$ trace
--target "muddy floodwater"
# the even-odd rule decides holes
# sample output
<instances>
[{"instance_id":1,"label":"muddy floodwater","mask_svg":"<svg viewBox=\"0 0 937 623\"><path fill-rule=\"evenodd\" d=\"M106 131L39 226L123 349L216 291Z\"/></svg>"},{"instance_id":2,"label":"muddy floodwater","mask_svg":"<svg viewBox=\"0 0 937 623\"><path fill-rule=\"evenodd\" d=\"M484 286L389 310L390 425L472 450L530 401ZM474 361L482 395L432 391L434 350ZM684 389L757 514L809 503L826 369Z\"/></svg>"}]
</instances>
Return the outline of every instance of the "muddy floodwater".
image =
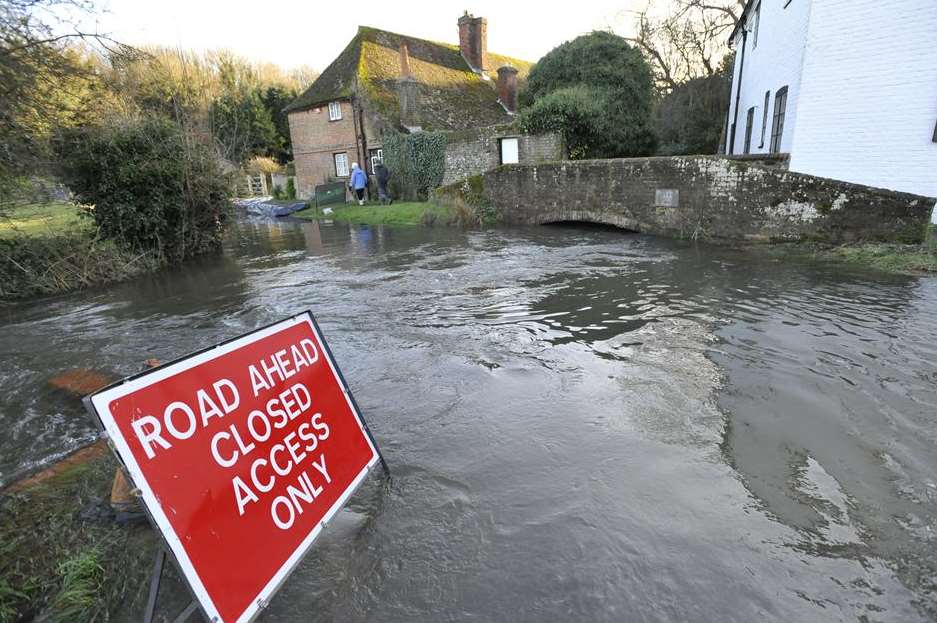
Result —
<instances>
[{"instance_id":1,"label":"muddy floodwater","mask_svg":"<svg viewBox=\"0 0 937 623\"><path fill-rule=\"evenodd\" d=\"M890 277L835 265L789 261L602 229L567 226L472 231L444 228L391 228L305 223L240 222L232 229L224 254L120 286L0 308L0 483L94 437L96 431L76 400L47 388L48 378L77 366L119 375L137 372L146 358L168 360L306 309L314 311L393 471L390 483L371 477L270 604L263 621L499 621L931 621L937 619L937 278Z\"/></svg>"}]
</instances>

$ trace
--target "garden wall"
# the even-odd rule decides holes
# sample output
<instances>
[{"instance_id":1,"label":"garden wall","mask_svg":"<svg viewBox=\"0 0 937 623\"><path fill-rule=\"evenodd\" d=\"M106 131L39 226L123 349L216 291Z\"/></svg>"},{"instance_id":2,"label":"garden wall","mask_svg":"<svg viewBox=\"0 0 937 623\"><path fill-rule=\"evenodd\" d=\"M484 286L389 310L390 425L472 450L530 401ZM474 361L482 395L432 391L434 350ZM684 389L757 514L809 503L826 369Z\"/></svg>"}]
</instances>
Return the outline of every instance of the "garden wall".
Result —
<instances>
[{"instance_id":1,"label":"garden wall","mask_svg":"<svg viewBox=\"0 0 937 623\"><path fill-rule=\"evenodd\" d=\"M466 177L480 174L501 165L500 142L502 138L518 138L519 161L523 164L531 164L563 160L567 156L561 134L540 134L536 135L522 134L508 127L494 127L475 130L449 133L445 154L445 172L443 180L444 186Z\"/></svg>"}]
</instances>

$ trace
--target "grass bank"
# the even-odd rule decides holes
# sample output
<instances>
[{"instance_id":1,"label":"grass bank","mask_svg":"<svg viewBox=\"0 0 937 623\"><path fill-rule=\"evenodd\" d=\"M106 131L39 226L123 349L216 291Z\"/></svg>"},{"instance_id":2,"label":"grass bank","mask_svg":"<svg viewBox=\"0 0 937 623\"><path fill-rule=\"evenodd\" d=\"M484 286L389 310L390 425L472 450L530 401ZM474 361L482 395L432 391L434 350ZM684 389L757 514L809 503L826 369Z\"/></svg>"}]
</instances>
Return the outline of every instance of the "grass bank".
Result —
<instances>
[{"instance_id":1,"label":"grass bank","mask_svg":"<svg viewBox=\"0 0 937 623\"><path fill-rule=\"evenodd\" d=\"M846 246L823 250L818 252L821 257L844 261L848 263L868 266L875 269L893 273L908 274L937 274L937 247L933 243L927 245L870 244Z\"/></svg>"},{"instance_id":2,"label":"grass bank","mask_svg":"<svg viewBox=\"0 0 937 623\"><path fill-rule=\"evenodd\" d=\"M776 256L789 256L804 257L814 260L842 262L895 274L923 275L930 274L937 275L937 232L934 225L930 225L925 243L912 245L889 243L861 243L837 246L833 246L805 243L780 244L761 248L761 252Z\"/></svg>"},{"instance_id":3,"label":"grass bank","mask_svg":"<svg viewBox=\"0 0 937 623\"><path fill-rule=\"evenodd\" d=\"M452 209L427 202L396 202L388 206L372 203L363 206L349 205L332 206L332 213L326 214L320 209L312 207L293 214L297 217L312 220L332 220L359 224L412 225L455 224L456 215Z\"/></svg>"},{"instance_id":4,"label":"grass bank","mask_svg":"<svg viewBox=\"0 0 937 623\"><path fill-rule=\"evenodd\" d=\"M17 492L0 494L0 623L15 623L34 620L54 622L77 621L102 621L138 617L146 598L147 580L158 539L145 520L121 526L113 521L108 504L111 481L117 462L108 451L86 462L72 466L42 483Z\"/></svg>"},{"instance_id":5,"label":"grass bank","mask_svg":"<svg viewBox=\"0 0 937 623\"><path fill-rule=\"evenodd\" d=\"M44 204L28 204L15 208L5 217L0 217L0 238L10 238L18 235L35 236L59 234L70 231L82 230L90 231L94 228L91 219L82 217L78 206L65 202L53 202Z\"/></svg>"},{"instance_id":6,"label":"grass bank","mask_svg":"<svg viewBox=\"0 0 937 623\"><path fill-rule=\"evenodd\" d=\"M0 217L0 301L68 291L118 281L159 268L162 264L149 253L136 254L126 251L111 241L102 239L97 235L92 219L81 215L76 205L64 203L23 205Z\"/></svg>"}]
</instances>

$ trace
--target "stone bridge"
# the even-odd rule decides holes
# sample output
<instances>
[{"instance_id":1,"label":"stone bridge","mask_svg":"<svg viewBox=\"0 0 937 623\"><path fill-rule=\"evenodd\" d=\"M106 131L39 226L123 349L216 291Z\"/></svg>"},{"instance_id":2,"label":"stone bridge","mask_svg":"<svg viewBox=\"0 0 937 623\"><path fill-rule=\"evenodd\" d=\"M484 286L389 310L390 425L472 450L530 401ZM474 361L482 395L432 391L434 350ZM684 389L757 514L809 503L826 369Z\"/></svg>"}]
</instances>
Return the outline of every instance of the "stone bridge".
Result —
<instances>
[{"instance_id":1,"label":"stone bridge","mask_svg":"<svg viewBox=\"0 0 937 623\"><path fill-rule=\"evenodd\" d=\"M836 243L871 241L918 243L924 241L935 199L800 174L769 166L714 156L682 156L557 162L527 165L506 165L435 191L438 202L463 202L494 207L506 223L531 224L572 221L607 224L642 233L719 242L763 242L809 240Z\"/></svg>"}]
</instances>

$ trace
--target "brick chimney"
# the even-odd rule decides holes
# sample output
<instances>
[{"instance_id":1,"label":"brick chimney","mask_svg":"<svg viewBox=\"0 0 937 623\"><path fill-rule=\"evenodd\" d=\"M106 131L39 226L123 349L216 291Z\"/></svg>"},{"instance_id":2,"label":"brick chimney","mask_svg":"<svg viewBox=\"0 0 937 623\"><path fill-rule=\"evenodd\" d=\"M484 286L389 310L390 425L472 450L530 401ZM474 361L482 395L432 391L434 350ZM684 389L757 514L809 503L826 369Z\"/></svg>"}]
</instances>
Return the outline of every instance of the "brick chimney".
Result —
<instances>
[{"instance_id":1,"label":"brick chimney","mask_svg":"<svg viewBox=\"0 0 937 623\"><path fill-rule=\"evenodd\" d=\"M517 109L517 79L518 69L509 65L501 66L497 71L497 89L499 100L509 113L514 114Z\"/></svg>"},{"instance_id":2,"label":"brick chimney","mask_svg":"<svg viewBox=\"0 0 937 623\"><path fill-rule=\"evenodd\" d=\"M420 130L419 84L412 74L410 67L408 46L405 40L400 42L399 53L400 75L397 81L397 87L400 110L400 124L411 131Z\"/></svg>"},{"instance_id":3,"label":"brick chimney","mask_svg":"<svg viewBox=\"0 0 937 623\"><path fill-rule=\"evenodd\" d=\"M420 128L419 83L411 76L403 76L398 79L397 83L398 95L400 107L400 124L405 127L411 130L415 130Z\"/></svg>"},{"instance_id":4,"label":"brick chimney","mask_svg":"<svg viewBox=\"0 0 937 623\"><path fill-rule=\"evenodd\" d=\"M406 77L411 76L411 72L410 68L408 46L405 41L401 41L399 49L400 77Z\"/></svg>"},{"instance_id":5,"label":"brick chimney","mask_svg":"<svg viewBox=\"0 0 937 623\"><path fill-rule=\"evenodd\" d=\"M461 54L475 72L485 71L489 70L489 64L487 46L487 19L480 17L474 17L467 12L458 20L459 30L459 38Z\"/></svg>"}]
</instances>

